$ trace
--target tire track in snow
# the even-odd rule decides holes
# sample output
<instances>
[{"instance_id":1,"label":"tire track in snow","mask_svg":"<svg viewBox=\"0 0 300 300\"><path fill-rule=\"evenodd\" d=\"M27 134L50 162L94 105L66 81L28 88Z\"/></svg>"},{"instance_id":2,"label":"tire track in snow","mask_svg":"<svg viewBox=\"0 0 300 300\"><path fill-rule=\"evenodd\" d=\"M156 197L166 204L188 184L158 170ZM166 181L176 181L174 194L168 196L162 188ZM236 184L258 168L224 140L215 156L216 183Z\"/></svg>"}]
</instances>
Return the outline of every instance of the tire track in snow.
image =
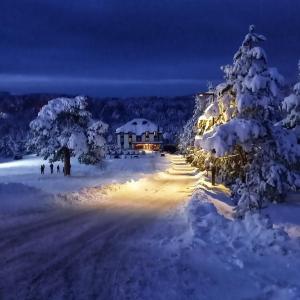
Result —
<instances>
[{"instance_id":1,"label":"tire track in snow","mask_svg":"<svg viewBox=\"0 0 300 300\"><path fill-rule=\"evenodd\" d=\"M60 226L64 226L70 222L71 224L74 220L75 223L83 220L81 218L85 217L90 218L88 217L92 214L96 212L92 211L82 211L80 212L73 212L69 215L70 212L60 213L51 214L50 217L46 212L45 216L46 220L36 222L32 224L26 226L22 226L22 228L15 228L10 230L6 230L5 233L0 235L1 244L0 245L0 252L2 253L8 248L17 247L17 246L25 243L31 239L37 239L41 236L44 236L49 230L49 232L53 231L56 227Z\"/></svg>"},{"instance_id":2,"label":"tire track in snow","mask_svg":"<svg viewBox=\"0 0 300 300\"><path fill-rule=\"evenodd\" d=\"M116 265L117 261L115 255L124 251L124 248L118 248L112 252L121 238L126 240L126 236L131 235L133 229L137 227L138 223L145 222L140 218L132 217L134 218L125 219L117 224L116 225L114 220L110 220L106 223L97 224L88 230L82 233L82 235L70 243L61 247L61 251L63 254L53 261L44 269L40 273L34 277L30 283L31 288L28 294L28 299L31 299L42 286L52 286L52 282L55 281L61 285L59 289L63 290L67 287L70 287L63 293L67 295L74 294L71 289L77 285L74 278L74 266L84 260L87 265L91 265L97 268L105 262L105 257L108 258L112 255L114 256L113 264L112 268L116 271ZM95 284L90 288L94 295L100 294L97 288L97 283L100 277L105 289L100 291L101 295L105 291L105 298L99 298L102 299L111 299L109 290L109 286L111 281L111 273L105 273L101 272L100 276L92 275L88 274L90 283L96 278ZM62 276L69 279L68 280L67 284L61 281ZM108 227L106 231L102 227ZM89 262L87 256L91 256ZM96 250L97 254L94 253Z\"/></svg>"}]
</instances>

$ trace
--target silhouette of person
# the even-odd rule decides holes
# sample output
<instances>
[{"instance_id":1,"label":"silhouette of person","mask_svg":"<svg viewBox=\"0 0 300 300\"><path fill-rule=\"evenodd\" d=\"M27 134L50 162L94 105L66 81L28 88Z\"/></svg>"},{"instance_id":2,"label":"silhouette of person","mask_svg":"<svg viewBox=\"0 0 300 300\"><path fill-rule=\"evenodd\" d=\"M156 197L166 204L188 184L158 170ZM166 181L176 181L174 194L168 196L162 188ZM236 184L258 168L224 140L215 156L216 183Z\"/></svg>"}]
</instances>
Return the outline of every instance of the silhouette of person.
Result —
<instances>
[{"instance_id":1,"label":"silhouette of person","mask_svg":"<svg viewBox=\"0 0 300 300\"><path fill-rule=\"evenodd\" d=\"M41 172L41 175L44 175L45 166L43 163L40 168Z\"/></svg>"},{"instance_id":2,"label":"silhouette of person","mask_svg":"<svg viewBox=\"0 0 300 300\"><path fill-rule=\"evenodd\" d=\"M53 174L53 172L54 166L52 162L50 165L51 174Z\"/></svg>"}]
</instances>

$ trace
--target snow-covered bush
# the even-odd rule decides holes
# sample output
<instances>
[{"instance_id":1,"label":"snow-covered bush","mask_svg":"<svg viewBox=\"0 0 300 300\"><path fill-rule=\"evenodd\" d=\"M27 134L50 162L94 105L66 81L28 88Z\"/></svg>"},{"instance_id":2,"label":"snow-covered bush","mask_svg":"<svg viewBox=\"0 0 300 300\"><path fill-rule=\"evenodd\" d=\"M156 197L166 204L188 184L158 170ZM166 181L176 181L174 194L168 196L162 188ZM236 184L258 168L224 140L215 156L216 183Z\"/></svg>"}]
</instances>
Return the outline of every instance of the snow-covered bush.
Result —
<instances>
[{"instance_id":1,"label":"snow-covered bush","mask_svg":"<svg viewBox=\"0 0 300 300\"><path fill-rule=\"evenodd\" d=\"M204 119L209 126L196 137L195 146L210 152L214 151L221 161L227 157L230 159L236 155L240 157L239 164L234 175L241 174L233 187L233 197L237 202L237 215L242 215L249 209L261 207L268 201L282 201L287 190L294 188L295 174L292 170L292 165L300 156L299 146L296 139L291 136L285 129L275 125L281 119L282 115L280 108L283 96L282 90L284 85L284 79L275 68L269 68L267 64L267 57L265 52L259 45L266 38L254 32L254 26L250 25L250 29L243 42L233 59L233 65L224 67L226 82L217 87L219 94L216 102L209 107L199 119L199 123ZM220 165L222 172L226 174L226 170ZM285 106L290 107L288 100ZM209 123L210 118L213 122Z\"/></svg>"},{"instance_id":2,"label":"snow-covered bush","mask_svg":"<svg viewBox=\"0 0 300 300\"><path fill-rule=\"evenodd\" d=\"M32 133L32 138L30 141L30 147L46 159L48 158L54 161L63 158L65 174L70 176L70 156L78 156L79 161L86 163L97 163L102 157L105 144L104 135L108 127L104 122L93 120L90 113L87 109L87 103L85 97L78 96L74 98L57 98L49 101L47 105L43 106L36 119L31 122L30 126Z\"/></svg>"}]
</instances>

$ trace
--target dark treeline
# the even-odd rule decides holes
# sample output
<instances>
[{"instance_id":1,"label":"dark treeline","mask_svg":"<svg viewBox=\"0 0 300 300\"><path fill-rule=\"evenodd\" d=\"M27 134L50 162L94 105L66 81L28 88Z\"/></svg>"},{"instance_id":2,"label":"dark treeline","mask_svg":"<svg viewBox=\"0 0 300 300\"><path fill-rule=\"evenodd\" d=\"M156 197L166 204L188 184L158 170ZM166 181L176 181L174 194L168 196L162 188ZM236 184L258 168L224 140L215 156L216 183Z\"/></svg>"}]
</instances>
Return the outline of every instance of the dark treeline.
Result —
<instances>
[{"instance_id":1,"label":"dark treeline","mask_svg":"<svg viewBox=\"0 0 300 300\"><path fill-rule=\"evenodd\" d=\"M115 129L121 125L134 118L141 117L146 118L156 123L163 128L164 136L167 143L176 143L184 125L191 116L194 104L194 96L182 96L180 97L156 97L118 98L88 98L89 109L95 118L103 121L109 124L108 143L113 143L115 138L114 133ZM30 121L34 119L43 105L45 105L48 101L62 95L40 94L16 95L11 95L7 93L0 93L0 156L12 156L26 152L26 143L28 138Z\"/></svg>"}]
</instances>

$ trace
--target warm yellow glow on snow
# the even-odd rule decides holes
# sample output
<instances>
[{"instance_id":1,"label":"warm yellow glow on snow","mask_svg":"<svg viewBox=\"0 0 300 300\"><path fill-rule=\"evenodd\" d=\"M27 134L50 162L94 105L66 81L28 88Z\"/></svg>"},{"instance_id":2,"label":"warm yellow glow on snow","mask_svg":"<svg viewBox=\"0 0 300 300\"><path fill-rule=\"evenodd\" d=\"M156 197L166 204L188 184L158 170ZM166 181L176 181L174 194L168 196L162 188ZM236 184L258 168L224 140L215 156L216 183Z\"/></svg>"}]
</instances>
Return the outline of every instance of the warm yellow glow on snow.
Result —
<instances>
[{"instance_id":1,"label":"warm yellow glow on snow","mask_svg":"<svg viewBox=\"0 0 300 300\"><path fill-rule=\"evenodd\" d=\"M185 159L181 157L172 155L167 155L166 157L170 162L170 168L164 172L160 172L150 175L146 175L142 178L138 180L131 179L122 184L114 184L102 187L101 189L95 189L88 197L98 199L98 201L93 201L94 205L100 204L99 205L108 207L111 210L122 212L122 211L133 212L139 211L139 213L154 214L166 213L170 210L177 208L180 203L188 200L192 193L199 176L195 174L195 168L189 166L185 163Z\"/></svg>"}]
</instances>

